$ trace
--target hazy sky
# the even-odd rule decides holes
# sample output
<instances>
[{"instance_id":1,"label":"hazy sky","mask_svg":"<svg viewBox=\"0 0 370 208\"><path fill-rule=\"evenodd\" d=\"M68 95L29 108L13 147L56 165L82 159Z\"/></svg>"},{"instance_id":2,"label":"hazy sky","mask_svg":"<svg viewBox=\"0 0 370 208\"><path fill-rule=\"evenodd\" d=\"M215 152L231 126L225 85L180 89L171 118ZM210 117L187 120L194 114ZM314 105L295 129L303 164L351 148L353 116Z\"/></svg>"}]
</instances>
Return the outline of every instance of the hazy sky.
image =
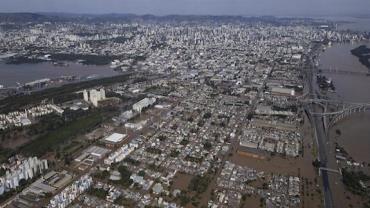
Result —
<instances>
[{"instance_id":1,"label":"hazy sky","mask_svg":"<svg viewBox=\"0 0 370 208\"><path fill-rule=\"evenodd\" d=\"M217 15L221 14L244 15L280 15L293 16L298 15L302 16L313 15L342 15L365 14L370 14L370 0L0 0L0 12L60 12L83 13L124 13L147 14L163 15L170 14L213 14Z\"/></svg>"}]
</instances>

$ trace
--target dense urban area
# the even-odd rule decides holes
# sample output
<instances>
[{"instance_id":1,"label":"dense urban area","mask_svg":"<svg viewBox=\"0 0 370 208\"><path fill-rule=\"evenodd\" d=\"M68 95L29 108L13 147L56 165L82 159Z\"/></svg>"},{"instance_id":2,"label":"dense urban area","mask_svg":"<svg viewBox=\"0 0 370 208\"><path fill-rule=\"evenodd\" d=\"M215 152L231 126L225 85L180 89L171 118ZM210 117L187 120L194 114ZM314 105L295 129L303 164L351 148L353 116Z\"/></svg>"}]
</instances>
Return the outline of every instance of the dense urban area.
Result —
<instances>
[{"instance_id":1,"label":"dense urban area","mask_svg":"<svg viewBox=\"0 0 370 208\"><path fill-rule=\"evenodd\" d=\"M126 15L88 16L51 16L35 14L0 14L0 61L7 65L14 65L47 63L54 71L72 64L85 65L109 65L107 69L119 72L116 76L89 79L74 76L48 77L10 86L0 83L0 201L3 207L29 208L36 207L58 208L109 207L269 207L342 207L335 204L331 175L340 175L345 188L346 207L370 207L370 179L369 164L363 161L355 161L342 146L326 147L328 126L325 112L333 109L320 106L317 102L327 98L327 94L335 90L335 85L325 72L331 69L318 69L318 54L333 44L368 40L370 34L337 30L335 22L302 18L190 16L166 16L162 17ZM364 64L368 64L368 48L364 46L352 51ZM336 135L342 134L338 129Z\"/></svg>"}]
</instances>

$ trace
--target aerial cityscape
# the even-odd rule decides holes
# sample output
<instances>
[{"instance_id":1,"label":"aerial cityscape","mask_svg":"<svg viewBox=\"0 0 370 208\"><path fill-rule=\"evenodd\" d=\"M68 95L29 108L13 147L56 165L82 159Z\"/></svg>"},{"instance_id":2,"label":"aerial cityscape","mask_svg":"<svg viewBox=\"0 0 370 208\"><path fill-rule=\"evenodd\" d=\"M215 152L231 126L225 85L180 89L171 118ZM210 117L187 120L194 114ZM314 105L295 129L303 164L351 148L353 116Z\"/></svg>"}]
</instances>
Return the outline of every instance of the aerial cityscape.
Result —
<instances>
[{"instance_id":1,"label":"aerial cityscape","mask_svg":"<svg viewBox=\"0 0 370 208\"><path fill-rule=\"evenodd\" d=\"M88 207L105 208L138 207L263 208L370 208L370 95L367 91L370 87L370 15L343 18L259 15L248 16L229 13L225 15L213 14L143 14L96 12L48 11L43 6L39 12L31 10L0 10L0 208L83 208ZM14 3L4 3L6 9Z\"/></svg>"}]
</instances>

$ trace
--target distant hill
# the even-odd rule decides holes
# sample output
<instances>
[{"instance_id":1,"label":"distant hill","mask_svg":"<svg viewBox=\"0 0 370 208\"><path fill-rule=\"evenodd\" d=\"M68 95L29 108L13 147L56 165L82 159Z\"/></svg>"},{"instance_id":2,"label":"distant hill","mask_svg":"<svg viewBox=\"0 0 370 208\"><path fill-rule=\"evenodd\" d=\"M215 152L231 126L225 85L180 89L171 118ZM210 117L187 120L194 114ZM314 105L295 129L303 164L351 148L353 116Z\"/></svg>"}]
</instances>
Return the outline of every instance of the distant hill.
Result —
<instances>
[{"instance_id":1,"label":"distant hill","mask_svg":"<svg viewBox=\"0 0 370 208\"><path fill-rule=\"evenodd\" d=\"M293 20L300 20L300 24L302 24L302 20L305 21L309 21L312 19L306 18L279 18L271 16L257 16L253 17L239 16L224 16L202 15L171 15L161 16L149 15L121 14L114 13L110 14L85 14L63 13L0 13L0 23L24 23L33 22L33 23L50 21L51 22L69 21L86 22L84 23L93 22L130 22L153 21L176 22L187 21L196 23L201 21L202 22L207 21L223 23L234 22L262 22L281 25L282 24L289 23Z\"/></svg>"}]
</instances>

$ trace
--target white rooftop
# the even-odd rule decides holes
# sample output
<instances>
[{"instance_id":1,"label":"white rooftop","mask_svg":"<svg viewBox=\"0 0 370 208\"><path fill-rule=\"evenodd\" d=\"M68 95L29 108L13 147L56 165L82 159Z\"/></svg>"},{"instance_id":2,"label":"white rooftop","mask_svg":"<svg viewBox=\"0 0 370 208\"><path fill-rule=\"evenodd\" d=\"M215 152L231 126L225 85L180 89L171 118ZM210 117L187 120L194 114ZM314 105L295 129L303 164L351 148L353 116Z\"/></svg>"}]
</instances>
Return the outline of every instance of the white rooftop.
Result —
<instances>
[{"instance_id":1,"label":"white rooftop","mask_svg":"<svg viewBox=\"0 0 370 208\"><path fill-rule=\"evenodd\" d=\"M126 136L126 134L114 133L113 134L105 138L104 140L107 141L114 143L118 143L122 141Z\"/></svg>"}]
</instances>

